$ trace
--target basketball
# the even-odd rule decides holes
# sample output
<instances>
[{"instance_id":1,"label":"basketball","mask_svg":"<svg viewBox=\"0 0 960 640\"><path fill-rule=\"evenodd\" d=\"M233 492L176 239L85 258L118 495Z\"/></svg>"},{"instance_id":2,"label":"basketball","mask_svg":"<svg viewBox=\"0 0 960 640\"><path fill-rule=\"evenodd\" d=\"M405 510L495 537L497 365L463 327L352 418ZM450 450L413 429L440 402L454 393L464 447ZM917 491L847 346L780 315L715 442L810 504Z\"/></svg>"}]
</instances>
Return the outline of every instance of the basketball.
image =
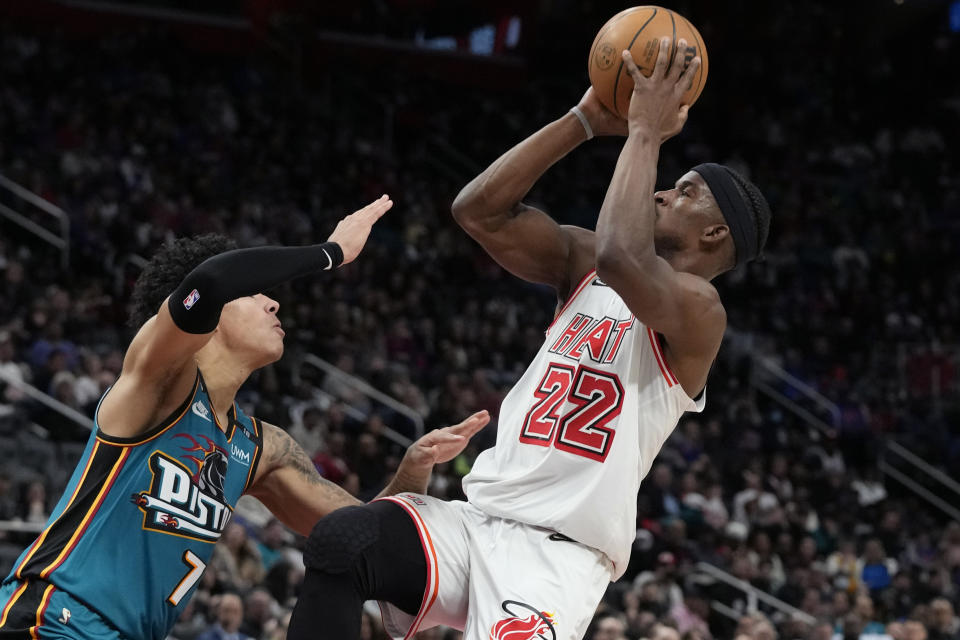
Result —
<instances>
[{"instance_id":1,"label":"basketball","mask_svg":"<svg viewBox=\"0 0 960 640\"><path fill-rule=\"evenodd\" d=\"M638 68L648 77L652 72L659 50L659 40L666 36L672 38L671 59L676 53L677 42L681 39L687 40L688 50L685 56L687 63L699 54L702 62L689 90L684 94L684 104L693 105L704 87L708 71L708 58L704 42L699 32L687 19L671 10L656 6L637 6L622 11L608 20L598 32L591 47L588 62L588 70L590 81L600 101L609 109L626 119L633 83L621 57L622 50L629 49Z\"/></svg>"}]
</instances>

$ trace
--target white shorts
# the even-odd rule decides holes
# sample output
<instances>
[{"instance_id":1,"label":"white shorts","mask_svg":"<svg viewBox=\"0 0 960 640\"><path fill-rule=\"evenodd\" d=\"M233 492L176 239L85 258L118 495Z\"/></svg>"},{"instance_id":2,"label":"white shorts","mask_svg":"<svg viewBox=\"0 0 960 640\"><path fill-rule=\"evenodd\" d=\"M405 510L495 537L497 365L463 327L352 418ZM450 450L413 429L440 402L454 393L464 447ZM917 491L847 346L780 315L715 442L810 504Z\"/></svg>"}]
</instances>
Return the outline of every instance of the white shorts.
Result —
<instances>
[{"instance_id":1,"label":"white shorts","mask_svg":"<svg viewBox=\"0 0 960 640\"><path fill-rule=\"evenodd\" d=\"M467 502L449 502L426 496L407 493L385 499L402 506L415 522L424 548L427 564L427 586L418 616L411 616L386 602L380 602L385 629L396 640L407 640L419 631L441 624L464 631L464 640L581 640L613 574L613 565L603 553L542 528L490 516Z\"/></svg>"}]
</instances>

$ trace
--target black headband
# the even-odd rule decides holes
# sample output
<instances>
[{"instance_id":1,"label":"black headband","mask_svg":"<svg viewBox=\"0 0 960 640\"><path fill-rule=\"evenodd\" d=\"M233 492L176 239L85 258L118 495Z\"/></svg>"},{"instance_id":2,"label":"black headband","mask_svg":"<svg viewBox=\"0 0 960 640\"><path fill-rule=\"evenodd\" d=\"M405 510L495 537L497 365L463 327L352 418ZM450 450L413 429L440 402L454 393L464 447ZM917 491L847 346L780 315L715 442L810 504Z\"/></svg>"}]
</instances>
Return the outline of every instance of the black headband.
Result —
<instances>
[{"instance_id":1,"label":"black headband","mask_svg":"<svg viewBox=\"0 0 960 640\"><path fill-rule=\"evenodd\" d=\"M736 251L736 265L739 266L755 259L758 253L758 248L756 224L751 214L749 205L740 189L728 170L722 165L714 163L704 163L691 168L700 175L708 185L731 231Z\"/></svg>"}]
</instances>

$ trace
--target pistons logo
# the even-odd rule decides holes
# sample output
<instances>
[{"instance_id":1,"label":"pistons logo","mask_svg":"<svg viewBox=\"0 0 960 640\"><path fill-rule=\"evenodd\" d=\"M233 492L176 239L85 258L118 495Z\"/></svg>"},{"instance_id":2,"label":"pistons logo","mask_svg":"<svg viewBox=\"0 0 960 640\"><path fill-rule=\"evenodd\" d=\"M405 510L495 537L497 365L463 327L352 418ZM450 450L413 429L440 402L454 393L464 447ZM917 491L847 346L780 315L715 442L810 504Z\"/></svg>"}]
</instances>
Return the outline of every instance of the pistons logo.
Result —
<instances>
[{"instance_id":1,"label":"pistons logo","mask_svg":"<svg viewBox=\"0 0 960 640\"><path fill-rule=\"evenodd\" d=\"M489 640L556 640L554 614L542 611L528 604L517 601L507 600L502 603L502 609L510 616L495 623L490 631Z\"/></svg>"},{"instance_id":2,"label":"pistons logo","mask_svg":"<svg viewBox=\"0 0 960 640\"><path fill-rule=\"evenodd\" d=\"M224 493L228 463L227 452L208 437L199 435L205 442L200 443L193 435L182 433L172 437L185 439L190 445L181 447L184 453L176 459L161 450L153 452L148 462L152 477L150 488L131 495L131 500L144 514L143 528L208 542L217 541L233 511Z\"/></svg>"}]
</instances>

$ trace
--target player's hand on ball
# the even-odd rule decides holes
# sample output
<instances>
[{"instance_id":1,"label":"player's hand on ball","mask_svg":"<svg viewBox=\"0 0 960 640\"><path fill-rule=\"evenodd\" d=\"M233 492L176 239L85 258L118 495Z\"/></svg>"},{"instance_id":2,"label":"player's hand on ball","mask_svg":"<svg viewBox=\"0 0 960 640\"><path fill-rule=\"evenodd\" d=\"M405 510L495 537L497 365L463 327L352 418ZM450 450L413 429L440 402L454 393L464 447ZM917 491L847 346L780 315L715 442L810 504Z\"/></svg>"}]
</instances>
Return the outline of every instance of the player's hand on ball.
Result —
<instances>
[{"instance_id":1,"label":"player's hand on ball","mask_svg":"<svg viewBox=\"0 0 960 640\"><path fill-rule=\"evenodd\" d=\"M410 462L418 466L431 467L436 464L450 461L462 452L469 442L471 437L489 423L490 417L488 411L482 410L472 415L462 422L452 426L434 430L423 436L410 446L406 454Z\"/></svg>"},{"instance_id":2,"label":"player's hand on ball","mask_svg":"<svg viewBox=\"0 0 960 640\"><path fill-rule=\"evenodd\" d=\"M660 136L661 142L679 133L686 121L689 107L682 103L684 93L689 89L701 62L699 57L695 57L685 67L686 41L681 39L671 62L670 56L671 38L662 38L654 69L649 78L645 76L636 65L629 51L624 49L622 56L625 66L634 81L634 88L631 97L628 115L630 131L639 130Z\"/></svg>"},{"instance_id":3,"label":"player's hand on ball","mask_svg":"<svg viewBox=\"0 0 960 640\"><path fill-rule=\"evenodd\" d=\"M595 136L625 136L629 133L627 121L614 113L602 104L592 86L587 89L578 106L590 124Z\"/></svg>"},{"instance_id":4,"label":"player's hand on ball","mask_svg":"<svg viewBox=\"0 0 960 640\"><path fill-rule=\"evenodd\" d=\"M328 239L329 242L336 242L342 249L344 256L342 264L347 264L353 261L359 254L363 248L369 236L373 224L393 206L393 201L385 194L378 199L361 209L347 216L340 221Z\"/></svg>"}]
</instances>

